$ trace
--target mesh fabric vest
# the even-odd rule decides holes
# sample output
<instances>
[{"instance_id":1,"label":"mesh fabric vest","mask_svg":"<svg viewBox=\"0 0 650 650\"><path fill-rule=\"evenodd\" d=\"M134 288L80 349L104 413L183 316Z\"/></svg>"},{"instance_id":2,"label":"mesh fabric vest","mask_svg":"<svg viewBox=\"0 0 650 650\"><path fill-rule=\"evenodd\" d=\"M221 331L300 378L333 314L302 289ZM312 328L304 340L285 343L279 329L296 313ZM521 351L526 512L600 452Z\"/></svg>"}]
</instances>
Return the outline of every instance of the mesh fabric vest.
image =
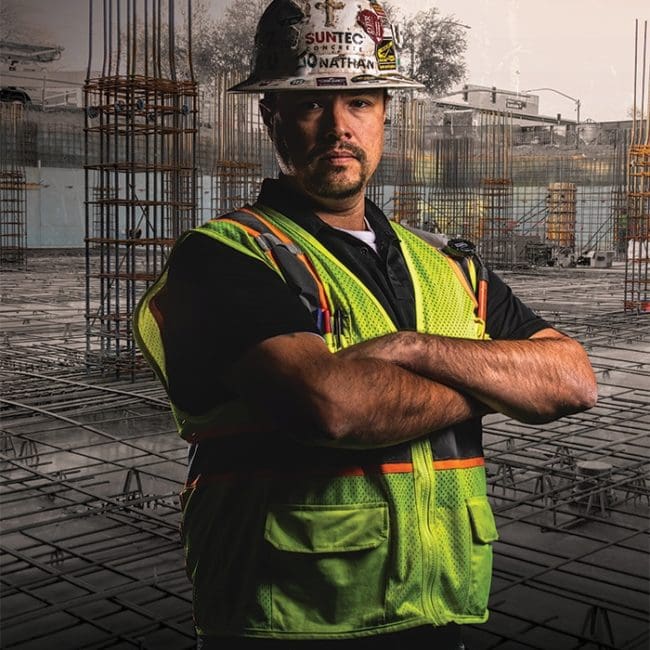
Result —
<instances>
[{"instance_id":1,"label":"mesh fabric vest","mask_svg":"<svg viewBox=\"0 0 650 650\"><path fill-rule=\"evenodd\" d=\"M493 515L487 501L480 424L476 420L394 447L366 450L308 446L300 443L300 432L274 433L246 430L246 415L238 405L227 404L198 419L173 408L182 436L194 442L192 454L204 455L203 471L192 475L183 492L183 539L188 571L193 583L194 617L200 635L241 635L276 638L333 639L374 635L429 624L485 622L491 575L492 543L497 537ZM457 264L404 228L394 224L414 285L418 331L452 337L482 338L485 324L476 318L474 294ZM298 244L321 281L332 309L345 314L340 336L324 335L331 351L397 330L376 298L310 234L282 215L257 204L256 210L279 234ZM153 298L166 282L165 272L140 303L136 316L136 337L148 359L166 385L164 354ZM253 232L230 215L197 228L194 235L209 236L265 264L282 275L275 261L259 247ZM236 434L222 439L203 434L224 419Z\"/></svg>"}]
</instances>

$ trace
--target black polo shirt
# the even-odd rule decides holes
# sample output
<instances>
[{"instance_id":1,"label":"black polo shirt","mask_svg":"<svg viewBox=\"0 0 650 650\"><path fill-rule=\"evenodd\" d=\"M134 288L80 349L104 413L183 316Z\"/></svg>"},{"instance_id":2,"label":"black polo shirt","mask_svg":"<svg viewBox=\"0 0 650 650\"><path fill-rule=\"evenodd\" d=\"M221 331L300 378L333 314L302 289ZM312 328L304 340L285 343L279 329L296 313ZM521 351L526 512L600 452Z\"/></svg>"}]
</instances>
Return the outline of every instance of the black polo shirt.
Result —
<instances>
[{"instance_id":1,"label":"black polo shirt","mask_svg":"<svg viewBox=\"0 0 650 650\"><path fill-rule=\"evenodd\" d=\"M278 335L300 332L318 332L313 319L296 294L276 273L260 262L204 235L192 234L176 247L170 258L166 291L156 301L165 321L163 336L171 398L180 408L197 415L236 395L218 379L243 353L262 341ZM291 191L283 181L267 179L264 183L258 201L289 217L310 233L356 275L380 302L399 330L415 329L415 304L413 287L398 239L381 209L366 199L365 217L376 236L377 253L356 237L326 224L313 213L303 196ZM524 339L549 325L527 308L495 274L490 273L488 299L487 331L493 339Z\"/></svg>"}]
</instances>

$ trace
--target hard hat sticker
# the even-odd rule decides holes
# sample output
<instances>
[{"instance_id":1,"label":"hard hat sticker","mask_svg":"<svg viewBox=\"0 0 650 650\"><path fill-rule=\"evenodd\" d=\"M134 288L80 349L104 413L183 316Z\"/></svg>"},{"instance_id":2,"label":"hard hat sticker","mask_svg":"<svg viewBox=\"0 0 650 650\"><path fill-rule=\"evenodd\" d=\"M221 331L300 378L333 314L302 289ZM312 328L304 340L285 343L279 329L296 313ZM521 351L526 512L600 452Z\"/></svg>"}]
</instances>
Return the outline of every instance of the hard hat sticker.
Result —
<instances>
[{"instance_id":1,"label":"hard hat sticker","mask_svg":"<svg viewBox=\"0 0 650 650\"><path fill-rule=\"evenodd\" d=\"M397 70L397 60L394 41L392 40L384 40L381 44L377 46L376 52L376 56L379 70Z\"/></svg>"},{"instance_id":2,"label":"hard hat sticker","mask_svg":"<svg viewBox=\"0 0 650 650\"><path fill-rule=\"evenodd\" d=\"M363 34L338 31L321 31L319 32L308 32L305 36L305 45L308 46L316 52L320 51L325 52L329 50L333 52L337 51L362 52L362 46L364 42Z\"/></svg>"},{"instance_id":3,"label":"hard hat sticker","mask_svg":"<svg viewBox=\"0 0 650 650\"><path fill-rule=\"evenodd\" d=\"M374 42L378 44L382 42L384 33L382 21L378 15L372 11L366 9L361 11L357 16L357 22L370 37Z\"/></svg>"},{"instance_id":4,"label":"hard hat sticker","mask_svg":"<svg viewBox=\"0 0 650 650\"><path fill-rule=\"evenodd\" d=\"M345 2L333 0L323 0L325 1L315 3L315 9L324 11L326 19L325 22L325 27L331 27L336 25L336 12L346 7Z\"/></svg>"},{"instance_id":5,"label":"hard hat sticker","mask_svg":"<svg viewBox=\"0 0 650 650\"><path fill-rule=\"evenodd\" d=\"M383 81L381 78L374 75L365 74L363 75L359 75L352 77L350 81L353 83L379 83Z\"/></svg>"},{"instance_id":6,"label":"hard hat sticker","mask_svg":"<svg viewBox=\"0 0 650 650\"><path fill-rule=\"evenodd\" d=\"M325 77L323 78L317 78L316 81L317 86L347 86L347 79L344 77Z\"/></svg>"},{"instance_id":7,"label":"hard hat sticker","mask_svg":"<svg viewBox=\"0 0 650 650\"><path fill-rule=\"evenodd\" d=\"M369 59L363 57L351 56L345 54L333 56L318 56L314 53L310 53L300 57L299 61L298 70L306 68L321 70L337 69L341 70L345 69L364 72L368 70L375 70L375 62Z\"/></svg>"},{"instance_id":8,"label":"hard hat sticker","mask_svg":"<svg viewBox=\"0 0 650 650\"><path fill-rule=\"evenodd\" d=\"M379 3L374 1L375 0L370 0L370 4L375 13L379 15L382 19L387 20L387 18L386 14L384 10Z\"/></svg>"}]
</instances>

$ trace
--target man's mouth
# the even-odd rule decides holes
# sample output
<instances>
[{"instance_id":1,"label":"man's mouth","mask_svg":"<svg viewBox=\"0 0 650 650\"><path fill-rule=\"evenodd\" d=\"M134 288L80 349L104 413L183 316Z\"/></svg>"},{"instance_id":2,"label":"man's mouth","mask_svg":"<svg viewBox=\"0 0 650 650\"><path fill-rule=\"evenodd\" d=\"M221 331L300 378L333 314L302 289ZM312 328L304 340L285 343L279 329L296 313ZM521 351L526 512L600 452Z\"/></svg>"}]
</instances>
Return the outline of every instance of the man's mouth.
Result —
<instances>
[{"instance_id":1,"label":"man's mouth","mask_svg":"<svg viewBox=\"0 0 650 650\"><path fill-rule=\"evenodd\" d=\"M334 162L339 161L353 160L357 160L357 156L352 153L348 151L342 150L333 150L335 151L330 151L320 156L321 160L323 158Z\"/></svg>"},{"instance_id":2,"label":"man's mouth","mask_svg":"<svg viewBox=\"0 0 650 650\"><path fill-rule=\"evenodd\" d=\"M319 160L325 160L331 162L344 162L352 160L362 161L364 156L362 151L357 151L351 148L345 147L338 147L329 149L317 151L312 154L312 159Z\"/></svg>"}]
</instances>

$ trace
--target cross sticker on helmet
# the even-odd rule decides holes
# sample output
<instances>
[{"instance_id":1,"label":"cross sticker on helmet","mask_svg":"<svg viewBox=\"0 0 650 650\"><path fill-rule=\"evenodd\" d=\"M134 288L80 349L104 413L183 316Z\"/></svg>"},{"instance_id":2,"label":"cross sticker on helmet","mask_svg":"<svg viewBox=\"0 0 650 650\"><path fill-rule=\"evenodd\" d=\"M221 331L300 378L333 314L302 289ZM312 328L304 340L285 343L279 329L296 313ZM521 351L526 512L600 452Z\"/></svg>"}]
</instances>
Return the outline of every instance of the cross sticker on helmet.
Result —
<instances>
[{"instance_id":1,"label":"cross sticker on helmet","mask_svg":"<svg viewBox=\"0 0 650 650\"><path fill-rule=\"evenodd\" d=\"M315 6L316 9L325 11L326 17L325 26L330 27L335 25L335 12L345 8L345 3L340 1L332 0L324 0L326 1L316 3Z\"/></svg>"}]
</instances>

